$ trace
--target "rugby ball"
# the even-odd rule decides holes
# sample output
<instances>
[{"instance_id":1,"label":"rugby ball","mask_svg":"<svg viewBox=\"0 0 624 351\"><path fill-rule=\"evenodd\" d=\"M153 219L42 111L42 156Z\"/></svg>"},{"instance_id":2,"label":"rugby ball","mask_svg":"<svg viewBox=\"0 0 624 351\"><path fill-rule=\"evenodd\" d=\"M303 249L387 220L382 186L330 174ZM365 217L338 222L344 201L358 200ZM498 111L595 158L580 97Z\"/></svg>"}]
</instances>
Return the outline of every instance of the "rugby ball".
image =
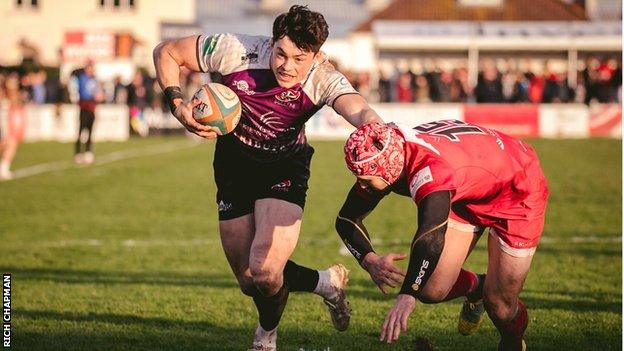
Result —
<instances>
[{"instance_id":1,"label":"rugby ball","mask_svg":"<svg viewBox=\"0 0 624 351\"><path fill-rule=\"evenodd\" d=\"M192 101L196 104L192 111L194 119L203 125L215 127L219 129L222 135L229 133L235 129L241 117L241 104L239 98L231 89L224 85L216 83L209 83L202 86L193 96Z\"/></svg>"}]
</instances>

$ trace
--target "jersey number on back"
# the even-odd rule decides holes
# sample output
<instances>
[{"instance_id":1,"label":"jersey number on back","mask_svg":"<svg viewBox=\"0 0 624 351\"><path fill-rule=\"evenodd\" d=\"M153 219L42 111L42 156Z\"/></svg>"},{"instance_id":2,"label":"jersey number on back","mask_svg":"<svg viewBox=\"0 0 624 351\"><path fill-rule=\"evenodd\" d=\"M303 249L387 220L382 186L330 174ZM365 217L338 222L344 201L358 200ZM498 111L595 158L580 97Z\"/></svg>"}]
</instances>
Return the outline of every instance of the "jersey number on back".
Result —
<instances>
[{"instance_id":1,"label":"jersey number on back","mask_svg":"<svg viewBox=\"0 0 624 351\"><path fill-rule=\"evenodd\" d=\"M419 125L413 128L418 133L426 133L430 135L445 137L452 141L459 141L459 135L464 134L485 134L485 132L480 128L474 125L468 125L467 123L457 120L444 120L442 121L436 121Z\"/></svg>"}]
</instances>

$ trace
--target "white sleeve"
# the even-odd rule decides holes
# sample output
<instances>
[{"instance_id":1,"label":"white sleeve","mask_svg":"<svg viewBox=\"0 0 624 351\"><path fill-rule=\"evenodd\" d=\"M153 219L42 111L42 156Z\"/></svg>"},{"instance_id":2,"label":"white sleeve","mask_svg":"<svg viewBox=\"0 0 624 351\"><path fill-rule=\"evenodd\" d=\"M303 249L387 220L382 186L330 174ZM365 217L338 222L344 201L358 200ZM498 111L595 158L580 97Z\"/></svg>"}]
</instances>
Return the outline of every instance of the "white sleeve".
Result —
<instances>
[{"instance_id":1,"label":"white sleeve","mask_svg":"<svg viewBox=\"0 0 624 351\"><path fill-rule=\"evenodd\" d=\"M263 68L264 64L268 66L268 58L267 51L270 38L261 36L253 36L225 33L221 34L209 35L200 35L197 40L197 57L200 68L204 72L217 72L224 75L242 70L256 68Z\"/></svg>"},{"instance_id":2,"label":"white sleeve","mask_svg":"<svg viewBox=\"0 0 624 351\"><path fill-rule=\"evenodd\" d=\"M314 104L319 105L324 105L332 106L336 98L342 95L349 94L358 94L358 93L343 74L338 71L328 62L324 62L315 67L313 72L305 84L304 89L312 99Z\"/></svg>"}]
</instances>

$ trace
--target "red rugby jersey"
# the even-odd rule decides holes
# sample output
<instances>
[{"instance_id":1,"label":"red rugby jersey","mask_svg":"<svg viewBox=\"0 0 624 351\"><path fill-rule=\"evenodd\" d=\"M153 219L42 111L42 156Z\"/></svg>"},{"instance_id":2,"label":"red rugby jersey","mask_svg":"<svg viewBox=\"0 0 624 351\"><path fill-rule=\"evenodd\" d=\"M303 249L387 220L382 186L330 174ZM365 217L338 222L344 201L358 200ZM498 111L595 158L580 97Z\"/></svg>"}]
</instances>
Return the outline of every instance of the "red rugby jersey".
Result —
<instances>
[{"instance_id":1,"label":"red rugby jersey","mask_svg":"<svg viewBox=\"0 0 624 351\"><path fill-rule=\"evenodd\" d=\"M541 170L537 156L531 146L524 142L490 129L456 120L443 120L419 125L412 129L397 127L406 140L406 150L405 179L412 198L417 204L427 195L435 191L448 190L452 191L453 212L461 219L476 225L490 226L502 219L520 219L543 213L543 204L547 196L546 181Z\"/></svg>"}]
</instances>

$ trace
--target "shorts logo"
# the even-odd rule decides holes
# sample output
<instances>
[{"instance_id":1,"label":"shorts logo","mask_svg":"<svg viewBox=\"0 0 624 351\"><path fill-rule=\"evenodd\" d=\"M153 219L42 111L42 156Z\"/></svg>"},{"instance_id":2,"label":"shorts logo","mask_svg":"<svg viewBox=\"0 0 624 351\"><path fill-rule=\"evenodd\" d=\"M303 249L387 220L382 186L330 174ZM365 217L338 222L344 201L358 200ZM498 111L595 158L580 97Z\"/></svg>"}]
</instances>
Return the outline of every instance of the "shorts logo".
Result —
<instances>
[{"instance_id":1,"label":"shorts logo","mask_svg":"<svg viewBox=\"0 0 624 351\"><path fill-rule=\"evenodd\" d=\"M218 211L220 212L224 212L229 210L232 208L232 204L231 203L227 203L222 200L218 202Z\"/></svg>"},{"instance_id":2,"label":"shorts logo","mask_svg":"<svg viewBox=\"0 0 624 351\"><path fill-rule=\"evenodd\" d=\"M425 271L428 267L429 265L429 261L423 259L422 264L419 273L416 279L415 280L414 284L412 284L412 288L414 291L418 291L422 283L422 279L425 273Z\"/></svg>"},{"instance_id":3,"label":"shorts logo","mask_svg":"<svg viewBox=\"0 0 624 351\"><path fill-rule=\"evenodd\" d=\"M291 89L284 91L279 94L275 95L275 98L279 101L285 103L297 100L299 99L301 95L301 91L299 91L289 90Z\"/></svg>"},{"instance_id":4,"label":"shorts logo","mask_svg":"<svg viewBox=\"0 0 624 351\"><path fill-rule=\"evenodd\" d=\"M427 166L416 173L416 174L412 179L410 186L410 192L413 198L421 186L434 180L430 170L429 166Z\"/></svg>"},{"instance_id":5,"label":"shorts logo","mask_svg":"<svg viewBox=\"0 0 624 351\"><path fill-rule=\"evenodd\" d=\"M289 191L291 186L291 181L289 180L285 180L281 182L276 184L271 187L272 190L283 191Z\"/></svg>"}]
</instances>

